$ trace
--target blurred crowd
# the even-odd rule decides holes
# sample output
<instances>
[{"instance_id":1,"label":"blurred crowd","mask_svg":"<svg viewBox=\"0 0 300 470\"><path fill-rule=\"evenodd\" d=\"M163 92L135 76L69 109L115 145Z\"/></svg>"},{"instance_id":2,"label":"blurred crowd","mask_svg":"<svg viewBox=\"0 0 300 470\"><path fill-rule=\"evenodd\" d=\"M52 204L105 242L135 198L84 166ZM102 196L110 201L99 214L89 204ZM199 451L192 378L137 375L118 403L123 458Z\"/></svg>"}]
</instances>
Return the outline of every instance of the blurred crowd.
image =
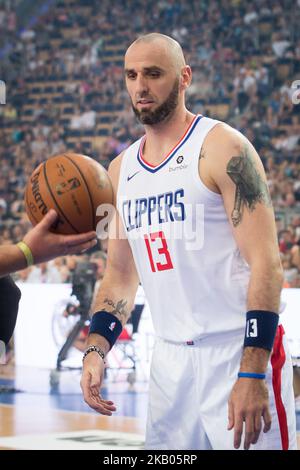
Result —
<instances>
[{"instance_id":1,"label":"blurred crowd","mask_svg":"<svg viewBox=\"0 0 300 470\"><path fill-rule=\"evenodd\" d=\"M19 241L30 226L24 210L23 195L26 183L35 166L50 156L68 150L90 155L106 167L114 157L142 134L143 130L134 118L124 85L122 57L129 44L140 34L156 31L172 36L180 42L193 71L193 81L187 95L187 105L193 112L223 119L246 135L258 151L264 164L275 209L279 244L285 275L285 287L300 287L300 104L292 84L300 77L300 0L256 0L249 2L238 0L159 0L155 2L148 0L86 0L58 1L31 26L26 25L16 14L16 1L7 0L0 7L0 78L7 83L7 104L0 106L0 154L1 162L0 185L0 243L5 244ZM20 272L16 277L25 282L70 282L75 265L82 257L68 257ZM106 244L99 244L98 251L88 256L105 255Z\"/></svg>"}]
</instances>

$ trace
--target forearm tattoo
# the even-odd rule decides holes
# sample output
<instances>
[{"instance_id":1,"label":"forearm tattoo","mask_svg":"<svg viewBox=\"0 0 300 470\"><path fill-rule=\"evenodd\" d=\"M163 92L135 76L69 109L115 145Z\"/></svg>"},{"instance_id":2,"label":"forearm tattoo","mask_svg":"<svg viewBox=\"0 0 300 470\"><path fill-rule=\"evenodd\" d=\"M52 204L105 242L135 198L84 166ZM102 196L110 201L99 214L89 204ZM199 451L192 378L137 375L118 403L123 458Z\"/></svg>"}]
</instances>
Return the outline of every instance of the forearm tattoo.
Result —
<instances>
[{"instance_id":1,"label":"forearm tattoo","mask_svg":"<svg viewBox=\"0 0 300 470\"><path fill-rule=\"evenodd\" d=\"M251 213L255 208L257 203L262 203L270 207L272 204L267 185L263 180L261 176L255 168L255 161L251 153L253 151L249 146L245 145L239 156L233 156L230 160L225 170L236 186L234 206L231 216L232 222L234 227L238 226L242 219L244 207L246 206Z\"/></svg>"},{"instance_id":2,"label":"forearm tattoo","mask_svg":"<svg viewBox=\"0 0 300 470\"><path fill-rule=\"evenodd\" d=\"M127 318L128 314L125 308L127 304L127 301L123 299L122 299L115 304L112 299L105 298L104 303L106 303L110 306L113 307L113 310L109 312L110 314L115 315L119 314L122 318L123 317Z\"/></svg>"}]
</instances>

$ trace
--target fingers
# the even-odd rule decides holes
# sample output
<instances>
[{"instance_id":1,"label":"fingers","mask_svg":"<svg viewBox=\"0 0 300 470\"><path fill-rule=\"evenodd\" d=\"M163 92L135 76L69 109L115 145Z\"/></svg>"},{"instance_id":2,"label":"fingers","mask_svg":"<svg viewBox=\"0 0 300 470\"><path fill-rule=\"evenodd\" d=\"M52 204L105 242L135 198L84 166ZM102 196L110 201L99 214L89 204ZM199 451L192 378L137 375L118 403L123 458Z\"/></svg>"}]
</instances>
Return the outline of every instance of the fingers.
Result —
<instances>
[{"instance_id":1,"label":"fingers","mask_svg":"<svg viewBox=\"0 0 300 470\"><path fill-rule=\"evenodd\" d=\"M54 209L50 209L39 223L38 225L42 228L48 230L56 220L58 216L58 215Z\"/></svg>"},{"instance_id":2,"label":"fingers","mask_svg":"<svg viewBox=\"0 0 300 470\"><path fill-rule=\"evenodd\" d=\"M231 430L233 428L234 424L234 415L233 406L231 402L229 402L228 405L228 423L227 430Z\"/></svg>"},{"instance_id":3,"label":"fingers","mask_svg":"<svg viewBox=\"0 0 300 470\"><path fill-rule=\"evenodd\" d=\"M94 241L95 239L97 242L97 235L95 231L91 231L89 232L80 234L72 235L64 235L63 238L63 243L64 243L69 247L74 247L79 246L90 241Z\"/></svg>"},{"instance_id":4,"label":"fingers","mask_svg":"<svg viewBox=\"0 0 300 470\"><path fill-rule=\"evenodd\" d=\"M69 255L82 253L93 247L97 245L97 236L95 231L91 231L86 233L73 235L65 235L62 237L62 241L64 248L64 255Z\"/></svg>"},{"instance_id":5,"label":"fingers","mask_svg":"<svg viewBox=\"0 0 300 470\"><path fill-rule=\"evenodd\" d=\"M242 415L241 414L237 414L234 418L234 448L238 450L241 444L241 439L243 431L243 422L244 420Z\"/></svg>"},{"instance_id":6,"label":"fingers","mask_svg":"<svg viewBox=\"0 0 300 470\"><path fill-rule=\"evenodd\" d=\"M96 246L97 242L98 241L94 239L85 243L78 244L71 246L65 245L64 254L65 255L71 255L75 254L82 253L95 246Z\"/></svg>"},{"instance_id":7,"label":"fingers","mask_svg":"<svg viewBox=\"0 0 300 470\"><path fill-rule=\"evenodd\" d=\"M104 400L99 393L100 389L100 378L98 378L93 373L93 375L89 372L83 373L82 378L80 384L83 392L84 400L90 407L99 413L104 415L111 416L112 412L116 411L116 407L115 407L113 402L109 400Z\"/></svg>"},{"instance_id":8,"label":"fingers","mask_svg":"<svg viewBox=\"0 0 300 470\"><path fill-rule=\"evenodd\" d=\"M261 430L262 426L261 415L257 413L254 419L254 433L253 438L251 443L254 444L256 444L258 440Z\"/></svg>"},{"instance_id":9,"label":"fingers","mask_svg":"<svg viewBox=\"0 0 300 470\"><path fill-rule=\"evenodd\" d=\"M114 406L113 402L106 400L103 399L99 394L99 392L97 396L91 395L89 397L85 398L85 402L93 409L99 413L103 415L110 416L112 415L112 412L116 411L116 407Z\"/></svg>"},{"instance_id":10,"label":"fingers","mask_svg":"<svg viewBox=\"0 0 300 470\"><path fill-rule=\"evenodd\" d=\"M264 433L268 432L271 428L271 425L272 421L271 416L269 410L269 408L266 408L263 413L264 428L263 431Z\"/></svg>"},{"instance_id":11,"label":"fingers","mask_svg":"<svg viewBox=\"0 0 300 470\"><path fill-rule=\"evenodd\" d=\"M261 422L262 416L265 424L264 428L264 432L270 431L271 425L271 417L268 409L261 415L261 413L256 413L255 415L251 412L244 418L242 414L240 414L234 418L230 415L229 419L228 430L232 429L232 425L234 422L234 448L237 449L241 446L241 440L243 432L243 424L245 421L245 426L244 449L247 450L251 447L249 446L256 444L259 438L261 432L262 426L262 420ZM233 410L229 412L233 414Z\"/></svg>"},{"instance_id":12,"label":"fingers","mask_svg":"<svg viewBox=\"0 0 300 470\"><path fill-rule=\"evenodd\" d=\"M253 439L254 439L254 419L252 414L249 414L246 419L245 426L244 450L249 450L251 444Z\"/></svg>"}]
</instances>

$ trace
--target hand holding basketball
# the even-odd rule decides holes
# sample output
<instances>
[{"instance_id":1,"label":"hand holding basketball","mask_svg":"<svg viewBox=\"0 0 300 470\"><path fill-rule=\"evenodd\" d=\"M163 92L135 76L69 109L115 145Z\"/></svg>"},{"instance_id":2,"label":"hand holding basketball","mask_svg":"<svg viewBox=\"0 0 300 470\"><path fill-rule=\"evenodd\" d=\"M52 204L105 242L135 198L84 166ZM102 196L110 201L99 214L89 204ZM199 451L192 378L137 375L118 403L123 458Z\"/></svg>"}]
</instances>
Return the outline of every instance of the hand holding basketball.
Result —
<instances>
[{"instance_id":1,"label":"hand holding basketball","mask_svg":"<svg viewBox=\"0 0 300 470\"><path fill-rule=\"evenodd\" d=\"M35 263L45 262L59 256L77 254L87 250L96 245L97 241L95 232L91 231L87 233L70 235L64 235L51 232L50 230L58 217L57 213L52 209L50 209L43 219L31 230L27 234L24 238L24 242L28 245L32 253L33 257Z\"/></svg>"}]
</instances>

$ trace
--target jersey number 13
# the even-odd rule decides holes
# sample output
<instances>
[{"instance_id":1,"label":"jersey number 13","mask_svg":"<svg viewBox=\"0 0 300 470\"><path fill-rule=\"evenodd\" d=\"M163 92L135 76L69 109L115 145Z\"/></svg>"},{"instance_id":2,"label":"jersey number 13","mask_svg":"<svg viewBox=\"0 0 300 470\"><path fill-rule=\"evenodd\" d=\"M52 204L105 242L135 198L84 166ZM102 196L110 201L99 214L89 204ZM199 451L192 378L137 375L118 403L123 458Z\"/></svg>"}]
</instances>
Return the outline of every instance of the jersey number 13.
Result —
<instances>
[{"instance_id":1,"label":"jersey number 13","mask_svg":"<svg viewBox=\"0 0 300 470\"><path fill-rule=\"evenodd\" d=\"M158 232L148 234L150 235L145 234L144 237L145 242L149 259L152 272L168 270L173 269L173 265L168 247L165 236L163 230ZM158 252L161 262L154 262L153 255L154 249Z\"/></svg>"}]
</instances>

